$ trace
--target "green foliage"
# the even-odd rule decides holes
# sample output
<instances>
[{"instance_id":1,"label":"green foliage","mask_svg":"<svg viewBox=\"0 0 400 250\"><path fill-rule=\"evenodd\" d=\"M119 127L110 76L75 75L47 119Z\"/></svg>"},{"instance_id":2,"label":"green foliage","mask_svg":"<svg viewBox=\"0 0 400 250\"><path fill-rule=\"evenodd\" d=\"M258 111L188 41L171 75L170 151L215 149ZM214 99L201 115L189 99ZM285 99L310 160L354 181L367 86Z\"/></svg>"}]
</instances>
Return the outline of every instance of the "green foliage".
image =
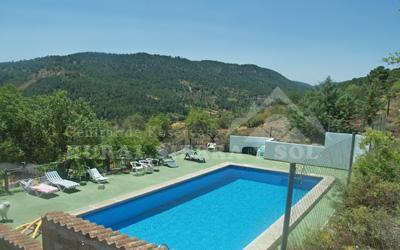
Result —
<instances>
[{"instance_id":1,"label":"green foliage","mask_svg":"<svg viewBox=\"0 0 400 250\"><path fill-rule=\"evenodd\" d=\"M100 146L95 145L78 145L74 146L67 146L67 153L65 158L64 163L70 171L71 178L79 179L86 175L86 169L89 167L94 167L94 162L101 160L105 158L102 151Z\"/></svg>"},{"instance_id":2,"label":"green foliage","mask_svg":"<svg viewBox=\"0 0 400 250\"><path fill-rule=\"evenodd\" d=\"M151 117L147 123L147 125L153 132L153 133L157 135L160 140L162 140L170 136L171 130L171 121L169 117L166 115L161 113L159 114Z\"/></svg>"},{"instance_id":3,"label":"green foliage","mask_svg":"<svg viewBox=\"0 0 400 250\"><path fill-rule=\"evenodd\" d=\"M98 143L100 139L96 136L82 136L82 133L87 130L101 130L104 126L104 122L99 121L86 103L80 100L72 101L68 98L65 92L58 92L50 96L26 97L21 94L14 87L2 87L0 90L0 106L5 108L0 109L0 118L1 122L0 131L0 157L5 161L16 162L25 161L39 163L50 162L55 161L63 156L69 144L90 143Z\"/></svg>"},{"instance_id":4,"label":"green foliage","mask_svg":"<svg viewBox=\"0 0 400 250\"><path fill-rule=\"evenodd\" d=\"M207 112L203 110L196 109L192 109L186 119L186 125L191 135L193 136L208 135L213 142L218 134L218 123L217 119L213 117Z\"/></svg>"},{"instance_id":5,"label":"green foliage","mask_svg":"<svg viewBox=\"0 0 400 250\"><path fill-rule=\"evenodd\" d=\"M324 137L324 128L321 127L318 120L313 116L307 115L304 114L301 110L297 109L290 109L289 112L289 119L292 127L294 127L300 130L305 136L309 138L314 142L323 143Z\"/></svg>"},{"instance_id":6,"label":"green foliage","mask_svg":"<svg viewBox=\"0 0 400 250\"><path fill-rule=\"evenodd\" d=\"M141 147L141 151L143 152L145 156L149 156L153 157L157 155L157 148L159 145L159 141L156 134L152 133L154 132L150 130L144 130L146 131L141 131L138 133L139 139L138 137L138 141Z\"/></svg>"},{"instance_id":7,"label":"green foliage","mask_svg":"<svg viewBox=\"0 0 400 250\"><path fill-rule=\"evenodd\" d=\"M222 129L228 129L231 125L234 119L234 116L232 112L226 111L222 111L218 119L218 127Z\"/></svg>"},{"instance_id":8,"label":"green foliage","mask_svg":"<svg viewBox=\"0 0 400 250\"><path fill-rule=\"evenodd\" d=\"M101 167L101 163L105 162L108 166L112 160L118 161L122 158L129 159L133 157L154 156L159 142L153 126L157 126L161 129L165 129L169 121L162 115L157 116L149 122L153 125L144 130L120 129L113 128L106 122L98 119L87 103L80 99L74 101L70 100L65 92L60 91L48 96L26 97L19 92L13 87L0 87L0 106L5 108L0 109L0 157L2 161L19 162L46 163L60 161L59 164L41 164L39 170L42 174L46 171L57 170L64 174L69 173L71 177L78 179L85 175L86 167Z\"/></svg>"},{"instance_id":9,"label":"green foliage","mask_svg":"<svg viewBox=\"0 0 400 250\"><path fill-rule=\"evenodd\" d=\"M365 145L370 145L371 149L368 154L363 155L358 161L357 168L358 173L363 177L378 176L386 181L394 182L400 180L400 142L398 138L394 138L391 134L386 134L375 130L367 131L366 138L363 143Z\"/></svg>"},{"instance_id":10,"label":"green foliage","mask_svg":"<svg viewBox=\"0 0 400 250\"><path fill-rule=\"evenodd\" d=\"M301 93L298 91L290 91L288 95L288 97L292 103L293 102L294 104L298 104L301 100L303 96L302 93Z\"/></svg>"},{"instance_id":11,"label":"green foliage","mask_svg":"<svg viewBox=\"0 0 400 250\"><path fill-rule=\"evenodd\" d=\"M382 66L380 66L370 71L369 75L366 77L370 80L368 81L375 81L376 83L381 85L381 89L387 89L388 83L388 79L390 75L390 70Z\"/></svg>"},{"instance_id":12,"label":"green foliage","mask_svg":"<svg viewBox=\"0 0 400 250\"><path fill-rule=\"evenodd\" d=\"M248 121L247 120L246 126L252 128L257 127L263 124L264 124L265 118L266 120L266 115L263 113L259 113L257 114Z\"/></svg>"},{"instance_id":13,"label":"green foliage","mask_svg":"<svg viewBox=\"0 0 400 250\"><path fill-rule=\"evenodd\" d=\"M111 153L111 159L134 158L141 158L145 156L155 156L157 153L157 148L159 145L159 141L156 134L150 129L142 131L138 130L127 133L123 131L115 131L112 136L106 138L104 143L109 146L109 150Z\"/></svg>"},{"instance_id":14,"label":"green foliage","mask_svg":"<svg viewBox=\"0 0 400 250\"><path fill-rule=\"evenodd\" d=\"M11 63L0 63L0 86L10 84L23 87L25 93L31 95L50 94L57 90L67 90L72 99L83 98L89 102L99 117L120 122L130 115L137 114L147 118L160 113L175 113L179 116L186 115L192 107L207 109L238 111L245 109L255 100L266 98L277 85L284 91L298 91L303 92L311 87L307 84L291 81L274 71L251 65L228 64L212 61L191 61L177 57L150 55L142 53L127 55L96 53L79 53L66 56L53 56ZM143 129L142 126L135 129Z\"/></svg>"},{"instance_id":15,"label":"green foliage","mask_svg":"<svg viewBox=\"0 0 400 250\"><path fill-rule=\"evenodd\" d=\"M311 237L306 241L305 248L314 249L342 249L346 247L352 248L369 249L397 249L400 244L400 219L400 185L399 181L400 177L400 140L387 133L375 131L368 131L363 145L369 145L369 151L358 159L354 168L352 180L348 186L344 194L343 204L339 208L336 214L330 221L327 227L319 233Z\"/></svg>"},{"instance_id":16,"label":"green foliage","mask_svg":"<svg viewBox=\"0 0 400 250\"><path fill-rule=\"evenodd\" d=\"M396 52L390 55L389 57L385 58L384 59L385 62L389 64L400 64L400 51Z\"/></svg>"},{"instance_id":17,"label":"green foliage","mask_svg":"<svg viewBox=\"0 0 400 250\"><path fill-rule=\"evenodd\" d=\"M121 123L120 121L120 126L123 130L127 131L132 130L141 130L145 129L146 125L146 122L143 116L139 114L136 113L128 116L123 119Z\"/></svg>"},{"instance_id":18,"label":"green foliage","mask_svg":"<svg viewBox=\"0 0 400 250\"><path fill-rule=\"evenodd\" d=\"M297 104L296 108L291 108L289 117L292 126L301 130L303 134L315 141L322 142L324 131L339 132L350 132L355 130L362 131L366 128L371 127L378 116L380 111L383 111L386 102L390 105L390 99L394 96L397 91L397 83L400 78L400 69L389 70L381 66L372 70L367 77L360 78L341 83L334 83L329 77L312 91L307 92L301 100Z\"/></svg>"},{"instance_id":19,"label":"green foliage","mask_svg":"<svg viewBox=\"0 0 400 250\"><path fill-rule=\"evenodd\" d=\"M282 115L287 117L288 113L286 105L280 102L274 101L267 109L263 110L250 119L246 122L246 126L252 128L257 127L265 123L266 119L274 115Z\"/></svg>"},{"instance_id":20,"label":"green foliage","mask_svg":"<svg viewBox=\"0 0 400 250\"><path fill-rule=\"evenodd\" d=\"M4 160L2 161L13 162L17 162L24 158L24 152L17 146L19 145L14 144L12 139L10 138L5 138L4 141L0 141L0 159Z\"/></svg>"},{"instance_id":21,"label":"green foliage","mask_svg":"<svg viewBox=\"0 0 400 250\"><path fill-rule=\"evenodd\" d=\"M390 85L388 81L390 71L381 66L371 71L362 85L360 90L361 92L358 98L357 107L363 121L365 125L371 126L376 117L378 112L384 107L384 103L381 98L382 94L387 96L390 89Z\"/></svg>"},{"instance_id":22,"label":"green foliage","mask_svg":"<svg viewBox=\"0 0 400 250\"><path fill-rule=\"evenodd\" d=\"M389 92L395 93L399 93L400 91L400 80L399 80L395 82L394 82L391 88L391 91Z\"/></svg>"},{"instance_id":23,"label":"green foliage","mask_svg":"<svg viewBox=\"0 0 400 250\"><path fill-rule=\"evenodd\" d=\"M0 195L4 193L5 191L4 187L4 183L5 171L2 169L0 169Z\"/></svg>"},{"instance_id":24,"label":"green foliage","mask_svg":"<svg viewBox=\"0 0 400 250\"><path fill-rule=\"evenodd\" d=\"M324 131L339 132L347 132L351 131L350 123L354 116L355 109L354 100L348 93L341 91L329 76L324 82L317 86L315 90L307 93L298 105L298 109L296 108L291 110L289 118L293 127L300 129L308 137L315 141L321 141L323 137Z\"/></svg>"},{"instance_id":25,"label":"green foliage","mask_svg":"<svg viewBox=\"0 0 400 250\"><path fill-rule=\"evenodd\" d=\"M50 163L42 164L38 165L36 170L37 170L39 175L43 176L46 173L44 172L55 171L62 169L63 168L61 163L57 162L52 162L54 163Z\"/></svg>"}]
</instances>

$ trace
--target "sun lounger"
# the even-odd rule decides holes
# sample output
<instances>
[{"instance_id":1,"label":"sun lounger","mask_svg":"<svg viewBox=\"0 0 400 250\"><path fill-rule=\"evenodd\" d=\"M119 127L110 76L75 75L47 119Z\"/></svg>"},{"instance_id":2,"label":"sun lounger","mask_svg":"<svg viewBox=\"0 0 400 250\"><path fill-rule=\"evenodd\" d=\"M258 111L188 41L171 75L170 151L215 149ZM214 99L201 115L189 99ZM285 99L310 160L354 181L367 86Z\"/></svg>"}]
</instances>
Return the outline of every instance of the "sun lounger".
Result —
<instances>
[{"instance_id":1,"label":"sun lounger","mask_svg":"<svg viewBox=\"0 0 400 250\"><path fill-rule=\"evenodd\" d=\"M56 171L52 171L50 172L46 172L45 175L46 178L50 183L51 184L55 186L61 190L70 189L74 189L79 186L79 183L74 182L69 180L62 179Z\"/></svg>"},{"instance_id":2,"label":"sun lounger","mask_svg":"<svg viewBox=\"0 0 400 250\"><path fill-rule=\"evenodd\" d=\"M165 149L160 149L158 152L158 153L160 157L160 161L162 164L167 166L171 168L175 168L179 166L177 164L176 162L171 155L169 155L167 150Z\"/></svg>"},{"instance_id":3,"label":"sun lounger","mask_svg":"<svg viewBox=\"0 0 400 250\"><path fill-rule=\"evenodd\" d=\"M28 193L33 193L37 196L52 194L58 191L59 190L55 187L42 183L35 185L33 184L33 180L31 179L28 179L24 180L20 180L19 182L22 188Z\"/></svg>"},{"instance_id":4,"label":"sun lounger","mask_svg":"<svg viewBox=\"0 0 400 250\"><path fill-rule=\"evenodd\" d=\"M162 160L164 164L165 165L171 168L177 168L178 166L176 162L173 158L169 156L169 157L162 159Z\"/></svg>"},{"instance_id":5,"label":"sun lounger","mask_svg":"<svg viewBox=\"0 0 400 250\"><path fill-rule=\"evenodd\" d=\"M89 174L91 179L95 182L99 183L103 183L108 181L108 177L105 177L101 175L97 169L98 168L91 168L93 169L88 169L87 171Z\"/></svg>"},{"instance_id":6,"label":"sun lounger","mask_svg":"<svg viewBox=\"0 0 400 250\"><path fill-rule=\"evenodd\" d=\"M199 162L201 162L205 163L206 161L204 157L201 155L197 153L199 152L192 150L190 150L186 152L185 155L184 159L187 160Z\"/></svg>"}]
</instances>

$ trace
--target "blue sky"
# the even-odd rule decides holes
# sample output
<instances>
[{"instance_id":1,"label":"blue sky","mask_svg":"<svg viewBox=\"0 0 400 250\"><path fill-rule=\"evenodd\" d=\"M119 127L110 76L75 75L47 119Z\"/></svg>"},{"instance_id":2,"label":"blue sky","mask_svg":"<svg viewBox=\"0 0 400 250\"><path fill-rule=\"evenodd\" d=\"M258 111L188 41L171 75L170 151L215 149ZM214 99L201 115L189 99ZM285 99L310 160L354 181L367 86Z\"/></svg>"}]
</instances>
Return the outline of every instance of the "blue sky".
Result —
<instances>
[{"instance_id":1,"label":"blue sky","mask_svg":"<svg viewBox=\"0 0 400 250\"><path fill-rule=\"evenodd\" d=\"M390 53L400 49L400 0L250 0L167 0L122 0L56 0L2 0L0 4L0 62L27 59L49 55L60 55L86 51L125 53L145 52L185 57L194 60L209 59L242 64L249 63L276 70L291 79L315 84L330 75L336 80L343 80L364 75L377 65L384 65L382 58Z\"/></svg>"}]
</instances>

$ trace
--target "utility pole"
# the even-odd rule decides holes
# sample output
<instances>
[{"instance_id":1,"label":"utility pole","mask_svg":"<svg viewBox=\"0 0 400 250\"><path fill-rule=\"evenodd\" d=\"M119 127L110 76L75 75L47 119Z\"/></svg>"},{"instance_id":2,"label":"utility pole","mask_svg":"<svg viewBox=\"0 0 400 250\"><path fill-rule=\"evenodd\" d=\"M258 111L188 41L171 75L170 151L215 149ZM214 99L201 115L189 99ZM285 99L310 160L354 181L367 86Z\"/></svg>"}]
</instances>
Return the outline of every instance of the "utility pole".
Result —
<instances>
[{"instance_id":1,"label":"utility pole","mask_svg":"<svg viewBox=\"0 0 400 250\"><path fill-rule=\"evenodd\" d=\"M349 167L349 171L348 175L347 184L349 184L351 179L352 169L353 164L354 152L355 143L356 133L354 132L353 131L352 136L351 147L350 152Z\"/></svg>"},{"instance_id":2,"label":"utility pole","mask_svg":"<svg viewBox=\"0 0 400 250\"><path fill-rule=\"evenodd\" d=\"M294 184L296 169L296 164L294 163L290 163L289 179L288 184L288 189L286 203L285 213L283 229L282 237L281 250L286 250L287 248L287 243L289 234L290 226L290 219L292 203L292 198L293 194Z\"/></svg>"}]
</instances>

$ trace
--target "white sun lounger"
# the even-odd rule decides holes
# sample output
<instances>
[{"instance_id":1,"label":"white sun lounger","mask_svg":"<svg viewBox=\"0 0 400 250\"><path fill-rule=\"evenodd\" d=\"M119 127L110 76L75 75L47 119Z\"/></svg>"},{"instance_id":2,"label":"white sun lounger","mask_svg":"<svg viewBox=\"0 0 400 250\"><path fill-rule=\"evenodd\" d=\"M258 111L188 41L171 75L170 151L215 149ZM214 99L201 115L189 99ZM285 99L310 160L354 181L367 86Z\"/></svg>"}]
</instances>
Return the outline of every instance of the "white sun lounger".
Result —
<instances>
[{"instance_id":1,"label":"white sun lounger","mask_svg":"<svg viewBox=\"0 0 400 250\"><path fill-rule=\"evenodd\" d=\"M22 188L28 193L33 193L37 196L46 195L52 194L58 191L58 189L52 186L42 183L35 185L33 184L33 180L31 179L27 179L25 180L20 180L19 182Z\"/></svg>"},{"instance_id":2,"label":"white sun lounger","mask_svg":"<svg viewBox=\"0 0 400 250\"><path fill-rule=\"evenodd\" d=\"M56 171L52 171L50 172L46 172L45 175L46 179L53 185L60 189L61 190L70 189L74 189L80 185L81 184L68 180L62 179Z\"/></svg>"},{"instance_id":3,"label":"white sun lounger","mask_svg":"<svg viewBox=\"0 0 400 250\"><path fill-rule=\"evenodd\" d=\"M105 177L101 175L97 169L98 168L91 168L93 169L88 169L87 171L89 174L92 180L98 183L103 183L108 181L108 177Z\"/></svg>"}]
</instances>

